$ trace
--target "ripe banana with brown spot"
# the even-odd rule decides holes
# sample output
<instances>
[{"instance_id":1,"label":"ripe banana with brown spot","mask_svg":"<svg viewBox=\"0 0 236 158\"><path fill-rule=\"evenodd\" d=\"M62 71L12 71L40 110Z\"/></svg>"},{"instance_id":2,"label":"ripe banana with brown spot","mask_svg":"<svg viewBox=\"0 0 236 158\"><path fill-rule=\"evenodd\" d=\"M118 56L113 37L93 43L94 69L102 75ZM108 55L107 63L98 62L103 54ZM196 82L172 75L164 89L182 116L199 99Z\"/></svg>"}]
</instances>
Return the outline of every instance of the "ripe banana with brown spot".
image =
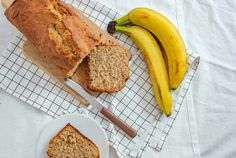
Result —
<instances>
[{"instance_id":1,"label":"ripe banana with brown spot","mask_svg":"<svg viewBox=\"0 0 236 158\"><path fill-rule=\"evenodd\" d=\"M130 36L135 42L140 49L148 66L149 69L151 82L154 94L157 102L161 109L164 113L167 116L171 115L172 111L172 98L169 86L168 74L167 71L163 56L159 46L155 39L151 34L151 33L144 29L144 28L137 26L123 27L125 26L116 26L114 31L119 31L124 33Z\"/></svg>"},{"instance_id":2,"label":"ripe banana with brown spot","mask_svg":"<svg viewBox=\"0 0 236 158\"><path fill-rule=\"evenodd\" d=\"M126 25L130 23L140 26L150 31L151 32L157 37L161 44L164 49L164 52L166 56L167 60L167 66L169 78L169 83L171 88L173 89L177 89L184 78L187 68L187 57L186 48L183 40L178 30L177 29L166 17L159 13L153 10L146 8L136 8L131 11L126 15L122 17L121 18L111 22L108 26L108 32L112 33L114 26L121 26Z\"/></svg>"}]
</instances>

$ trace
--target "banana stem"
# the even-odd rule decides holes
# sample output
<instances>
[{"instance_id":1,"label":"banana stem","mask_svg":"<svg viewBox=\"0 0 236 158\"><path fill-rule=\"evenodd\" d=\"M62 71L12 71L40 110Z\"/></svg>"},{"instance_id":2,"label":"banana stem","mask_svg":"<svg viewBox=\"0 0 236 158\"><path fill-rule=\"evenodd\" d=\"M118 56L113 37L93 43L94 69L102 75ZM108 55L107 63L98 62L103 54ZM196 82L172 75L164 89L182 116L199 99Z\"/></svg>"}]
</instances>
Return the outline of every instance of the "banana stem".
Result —
<instances>
[{"instance_id":1,"label":"banana stem","mask_svg":"<svg viewBox=\"0 0 236 158\"><path fill-rule=\"evenodd\" d=\"M130 22L128 14L114 21L109 22L108 27L107 25L107 29L108 33L113 34L114 34L116 30L116 26L122 26L130 24Z\"/></svg>"},{"instance_id":2,"label":"banana stem","mask_svg":"<svg viewBox=\"0 0 236 158\"><path fill-rule=\"evenodd\" d=\"M124 16L116 20L115 20L117 24L115 24L121 26L129 24L130 22L128 14Z\"/></svg>"},{"instance_id":3,"label":"banana stem","mask_svg":"<svg viewBox=\"0 0 236 158\"><path fill-rule=\"evenodd\" d=\"M117 26L116 24L115 29L117 31L122 32L127 34L130 35L130 32L128 28L124 26Z\"/></svg>"}]
</instances>

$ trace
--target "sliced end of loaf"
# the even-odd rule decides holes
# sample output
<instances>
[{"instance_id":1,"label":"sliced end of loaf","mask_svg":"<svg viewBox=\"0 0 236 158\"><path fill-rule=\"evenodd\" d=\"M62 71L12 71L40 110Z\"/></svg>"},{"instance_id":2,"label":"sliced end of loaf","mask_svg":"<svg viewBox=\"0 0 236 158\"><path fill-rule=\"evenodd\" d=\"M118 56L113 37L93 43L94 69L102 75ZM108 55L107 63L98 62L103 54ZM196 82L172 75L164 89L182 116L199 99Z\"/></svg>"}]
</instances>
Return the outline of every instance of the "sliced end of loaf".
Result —
<instances>
[{"instance_id":1,"label":"sliced end of loaf","mask_svg":"<svg viewBox=\"0 0 236 158\"><path fill-rule=\"evenodd\" d=\"M88 63L89 67L89 77L90 79L88 87L89 89L97 91L106 92L110 93L119 91L125 86L125 82L129 77L129 58L125 49L118 45L116 46L99 46L90 52L89 57L88 55L89 61Z\"/></svg>"},{"instance_id":2,"label":"sliced end of loaf","mask_svg":"<svg viewBox=\"0 0 236 158\"><path fill-rule=\"evenodd\" d=\"M90 140L82 134L75 128L70 124L67 124L50 142L49 144L47 153L50 158L66 157L70 157L82 158L86 157L87 158L99 158L99 150L97 146Z\"/></svg>"}]
</instances>

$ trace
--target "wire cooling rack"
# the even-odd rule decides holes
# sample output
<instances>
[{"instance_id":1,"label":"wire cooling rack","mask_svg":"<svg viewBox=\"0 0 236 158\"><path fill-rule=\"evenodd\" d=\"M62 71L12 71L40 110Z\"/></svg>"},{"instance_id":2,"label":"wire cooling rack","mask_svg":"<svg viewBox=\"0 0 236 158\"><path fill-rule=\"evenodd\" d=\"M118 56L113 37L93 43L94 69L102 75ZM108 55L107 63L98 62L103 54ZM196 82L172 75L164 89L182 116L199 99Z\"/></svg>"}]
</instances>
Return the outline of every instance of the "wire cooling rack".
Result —
<instances>
[{"instance_id":1,"label":"wire cooling rack","mask_svg":"<svg viewBox=\"0 0 236 158\"><path fill-rule=\"evenodd\" d=\"M148 70L143 58L140 52L132 40L125 35L120 33L113 35L132 53L132 59L130 63L131 73L130 79L127 81L126 86L123 90L117 93L111 94L102 93L98 98L101 102L122 119L138 131L138 136L132 139L127 136L119 129L111 124L98 113L95 109L90 108L85 108L70 94L28 59L23 56L22 49L23 45L26 39L22 34L18 33L11 42L6 50L0 58L0 87L7 92L13 95L23 101L47 113L53 117L57 117L66 113L84 113L95 119L105 130L108 136L110 144L117 150L119 157L140 157L145 149L148 145L158 150L161 150L168 134L176 118L199 63L199 58L192 53L188 53L188 72L184 80L179 89L173 92L174 104L173 114L168 118L163 115L156 104L150 82ZM94 0L67 0L66 2L71 4L82 11L88 17L100 27L106 29L108 22L121 16L119 13L101 4Z\"/></svg>"}]
</instances>

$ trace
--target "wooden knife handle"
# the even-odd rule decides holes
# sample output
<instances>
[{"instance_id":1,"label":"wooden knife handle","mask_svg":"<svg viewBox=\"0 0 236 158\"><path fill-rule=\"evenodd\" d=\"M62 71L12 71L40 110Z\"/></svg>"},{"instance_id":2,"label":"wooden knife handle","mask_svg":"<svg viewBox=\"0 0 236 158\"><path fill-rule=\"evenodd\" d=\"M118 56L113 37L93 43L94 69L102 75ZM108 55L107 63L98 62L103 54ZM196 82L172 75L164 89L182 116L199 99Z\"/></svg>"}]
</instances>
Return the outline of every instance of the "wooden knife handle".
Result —
<instances>
[{"instance_id":1,"label":"wooden knife handle","mask_svg":"<svg viewBox=\"0 0 236 158\"><path fill-rule=\"evenodd\" d=\"M102 114L108 119L116 125L121 129L128 135L132 138L133 138L137 135L137 131L130 126L122 120L119 118L105 107L103 107L101 111Z\"/></svg>"}]
</instances>

